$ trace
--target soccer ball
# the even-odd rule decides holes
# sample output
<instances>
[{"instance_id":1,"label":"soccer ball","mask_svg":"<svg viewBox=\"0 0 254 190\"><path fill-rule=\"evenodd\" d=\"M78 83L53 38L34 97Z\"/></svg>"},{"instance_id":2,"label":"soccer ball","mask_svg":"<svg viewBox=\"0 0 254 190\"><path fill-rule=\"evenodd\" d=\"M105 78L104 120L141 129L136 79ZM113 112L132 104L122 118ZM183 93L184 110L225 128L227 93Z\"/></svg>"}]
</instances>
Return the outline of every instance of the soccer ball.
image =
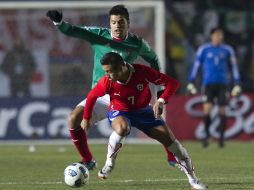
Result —
<instances>
[{"instance_id":1,"label":"soccer ball","mask_svg":"<svg viewBox=\"0 0 254 190\"><path fill-rule=\"evenodd\" d=\"M89 172L87 168L83 165L79 163L72 163L65 168L64 173L64 181L68 186L75 187L80 187L84 185L88 182L89 178Z\"/></svg>"}]
</instances>

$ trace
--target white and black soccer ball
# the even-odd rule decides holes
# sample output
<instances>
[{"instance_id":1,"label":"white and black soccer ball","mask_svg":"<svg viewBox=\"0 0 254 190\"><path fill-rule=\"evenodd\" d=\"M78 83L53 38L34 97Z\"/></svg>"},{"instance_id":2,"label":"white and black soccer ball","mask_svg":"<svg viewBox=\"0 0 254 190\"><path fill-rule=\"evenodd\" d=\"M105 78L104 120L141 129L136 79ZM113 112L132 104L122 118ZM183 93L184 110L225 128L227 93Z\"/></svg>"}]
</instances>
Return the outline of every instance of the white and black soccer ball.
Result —
<instances>
[{"instance_id":1,"label":"white and black soccer ball","mask_svg":"<svg viewBox=\"0 0 254 190\"><path fill-rule=\"evenodd\" d=\"M84 185L88 182L89 178L89 172L87 168L83 165L79 163L72 163L65 168L64 173L64 181L68 186L73 187L80 187Z\"/></svg>"}]
</instances>

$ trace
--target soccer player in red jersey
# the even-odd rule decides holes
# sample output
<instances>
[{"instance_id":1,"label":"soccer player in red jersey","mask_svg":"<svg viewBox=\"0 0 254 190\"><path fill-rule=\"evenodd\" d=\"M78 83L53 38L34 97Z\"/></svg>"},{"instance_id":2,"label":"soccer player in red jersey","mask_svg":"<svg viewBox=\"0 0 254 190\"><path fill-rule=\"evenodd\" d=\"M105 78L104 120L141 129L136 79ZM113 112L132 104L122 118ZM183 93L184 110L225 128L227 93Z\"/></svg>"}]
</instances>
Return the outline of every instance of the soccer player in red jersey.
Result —
<instances>
[{"instance_id":1,"label":"soccer player in red jersey","mask_svg":"<svg viewBox=\"0 0 254 190\"><path fill-rule=\"evenodd\" d=\"M84 40L90 43L94 51L94 57L93 78L92 87L95 86L98 81L104 74L104 72L101 66L100 61L104 54L110 52L116 52L120 54L124 60L131 64L139 57L141 57L149 63L152 68L159 70L159 61L156 54L144 39L134 34L129 31L129 23L130 25L129 13L127 9L124 5L116 5L111 8L109 12L109 22L110 28L82 26L74 26L67 22L63 21L63 14L56 10L51 10L47 11L47 16L50 18L60 31L66 35ZM70 132L71 138L75 146L82 158L82 163L90 170L96 167L96 162L93 158L92 153L90 152L85 131L81 129L80 124L82 120L83 110L87 100L84 100L78 104L70 114L68 118L68 128ZM108 94L99 98L96 102L93 117L91 121L95 123L102 120L106 117L107 108L109 103L109 99ZM168 161L169 165L174 166L178 165L172 153L170 152L164 147L167 153Z\"/></svg>"},{"instance_id":2,"label":"soccer player in red jersey","mask_svg":"<svg viewBox=\"0 0 254 190\"><path fill-rule=\"evenodd\" d=\"M103 179L106 179L113 170L115 165L115 161L117 154L122 146L124 140L128 135L130 133L131 127L135 127L142 131L150 137L158 141L166 147L171 152L175 155L187 176L192 189L207 189L207 186L199 181L195 174L191 160L186 150L176 138L165 122L160 116L160 109L167 101L169 97L173 95L179 86L179 83L174 79L151 68L140 64L129 64L125 62L119 54L112 52L105 54L101 60L102 67L106 74L106 75L101 78L93 89L89 92L84 110L82 128L86 129L90 127L90 122L94 105L97 99L107 94L110 96L110 103L108 109L108 119L111 124L113 131L109 139L108 148L107 159L103 168L98 172L98 176ZM151 92L149 87L149 83L164 86L165 90L153 106L153 107L149 105L151 98Z\"/></svg>"}]
</instances>

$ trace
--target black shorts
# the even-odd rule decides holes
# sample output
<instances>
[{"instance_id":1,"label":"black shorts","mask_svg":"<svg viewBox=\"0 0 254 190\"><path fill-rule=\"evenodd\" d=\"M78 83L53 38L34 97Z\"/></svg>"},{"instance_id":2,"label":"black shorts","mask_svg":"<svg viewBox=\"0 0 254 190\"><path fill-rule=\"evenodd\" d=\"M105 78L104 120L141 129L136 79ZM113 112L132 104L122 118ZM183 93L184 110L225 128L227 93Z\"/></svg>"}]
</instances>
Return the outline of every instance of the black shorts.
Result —
<instances>
[{"instance_id":1,"label":"black shorts","mask_svg":"<svg viewBox=\"0 0 254 190\"><path fill-rule=\"evenodd\" d=\"M204 102L211 103L216 103L221 106L229 104L228 103L229 95L227 87L227 85L217 84L211 84L213 85L208 85L204 87L203 100Z\"/></svg>"}]
</instances>

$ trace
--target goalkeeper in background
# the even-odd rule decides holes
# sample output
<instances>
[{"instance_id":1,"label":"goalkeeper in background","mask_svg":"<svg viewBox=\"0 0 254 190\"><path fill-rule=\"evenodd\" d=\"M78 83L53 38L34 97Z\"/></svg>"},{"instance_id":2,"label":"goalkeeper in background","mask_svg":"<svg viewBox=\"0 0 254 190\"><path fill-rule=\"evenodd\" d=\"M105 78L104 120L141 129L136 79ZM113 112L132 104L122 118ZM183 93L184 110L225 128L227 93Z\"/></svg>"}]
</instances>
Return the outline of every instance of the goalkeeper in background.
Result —
<instances>
[{"instance_id":1,"label":"goalkeeper in background","mask_svg":"<svg viewBox=\"0 0 254 190\"><path fill-rule=\"evenodd\" d=\"M90 43L94 52L94 64L92 86L93 87L97 84L98 80L105 74L100 64L101 58L108 52L118 52L127 63L132 63L140 56L149 63L151 67L159 71L159 61L157 56L144 39L135 35L135 34L129 32L129 14L127 9L122 5L115 5L109 12L109 20L110 28L79 26L72 25L62 20L62 13L56 10L48 10L47 15L53 22L61 32L68 36L82 39ZM85 131L80 126L82 121L83 111L87 99L85 99L77 105L73 111L70 114L68 118L68 126L72 140L75 146L82 158L82 161L90 171L96 166L96 161L93 159L87 143L87 136ZM97 99L93 113L93 117L91 121L93 124L106 118L107 109L110 102L109 96L106 95ZM165 147L164 148L167 153L169 164L175 166L178 164L173 154Z\"/></svg>"},{"instance_id":2,"label":"goalkeeper in background","mask_svg":"<svg viewBox=\"0 0 254 190\"><path fill-rule=\"evenodd\" d=\"M210 136L209 129L211 122L210 114L212 110L214 104L216 99L219 108L219 112L220 122L219 131L220 135L219 140L219 147L224 147L224 133L226 125L226 113L225 108L228 103L229 94L228 93L228 89L229 83L228 78L231 68L232 70L232 75L234 86L231 92L231 96L239 96L241 92L240 82L240 78L238 68L234 51L231 46L223 43L224 37L223 31L220 27L216 27L211 30L210 34L211 42L203 45L199 48L196 55L196 59L189 77L189 83L187 86L187 90L191 94L196 94L197 92L194 82L198 72L198 71L201 66L202 78L202 84L204 88L203 97L204 104L203 105L205 132L205 137L203 140L203 147L207 148L208 144L208 140Z\"/></svg>"}]
</instances>

